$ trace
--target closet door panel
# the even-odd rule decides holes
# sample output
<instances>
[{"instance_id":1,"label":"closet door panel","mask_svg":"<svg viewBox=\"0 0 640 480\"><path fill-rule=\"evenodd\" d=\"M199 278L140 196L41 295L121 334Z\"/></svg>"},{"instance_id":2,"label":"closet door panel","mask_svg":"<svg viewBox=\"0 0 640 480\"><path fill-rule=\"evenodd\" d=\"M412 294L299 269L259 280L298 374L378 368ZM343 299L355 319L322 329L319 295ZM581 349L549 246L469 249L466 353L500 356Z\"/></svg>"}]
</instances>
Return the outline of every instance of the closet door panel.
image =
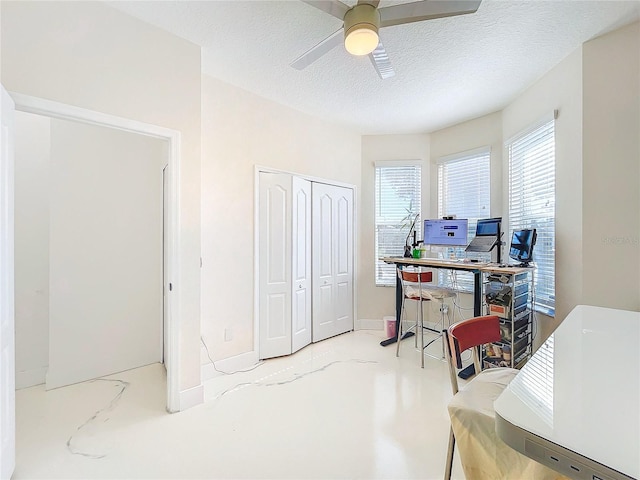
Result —
<instances>
[{"instance_id":1,"label":"closet door panel","mask_svg":"<svg viewBox=\"0 0 640 480\"><path fill-rule=\"evenodd\" d=\"M337 333L343 333L353 329L353 191L347 188L335 187L335 221L336 225L335 240L335 283L337 287L336 303L335 307L336 323L335 327Z\"/></svg>"},{"instance_id":2,"label":"closet door panel","mask_svg":"<svg viewBox=\"0 0 640 480\"><path fill-rule=\"evenodd\" d=\"M313 216L312 220L313 238L313 338L314 342L351 330L353 326L352 258L353 252L353 222L352 189L319 183L313 183Z\"/></svg>"},{"instance_id":3,"label":"closet door panel","mask_svg":"<svg viewBox=\"0 0 640 480\"><path fill-rule=\"evenodd\" d=\"M311 251L311 182L293 176L292 183L293 190L292 237L292 353L311 343L312 334L311 311L312 299Z\"/></svg>"},{"instance_id":4,"label":"closet door panel","mask_svg":"<svg viewBox=\"0 0 640 480\"><path fill-rule=\"evenodd\" d=\"M261 359L291 354L291 321L292 317L291 306L291 196L291 176L282 174L260 173L259 178L259 320L259 355Z\"/></svg>"}]
</instances>

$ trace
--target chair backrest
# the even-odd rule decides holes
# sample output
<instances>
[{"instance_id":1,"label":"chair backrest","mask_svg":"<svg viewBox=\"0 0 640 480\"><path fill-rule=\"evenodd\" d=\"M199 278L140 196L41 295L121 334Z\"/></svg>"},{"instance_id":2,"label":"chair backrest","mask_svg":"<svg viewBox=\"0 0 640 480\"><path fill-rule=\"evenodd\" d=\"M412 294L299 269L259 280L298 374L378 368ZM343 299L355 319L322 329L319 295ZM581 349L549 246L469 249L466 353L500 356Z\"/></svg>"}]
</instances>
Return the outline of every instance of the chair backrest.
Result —
<instances>
[{"instance_id":1,"label":"chair backrest","mask_svg":"<svg viewBox=\"0 0 640 480\"><path fill-rule=\"evenodd\" d=\"M500 323L499 317L492 315L475 317L460 321L450 326L444 332L446 339L448 359L453 393L457 393L458 389L456 370L462 368L462 364L461 353L469 349L473 349L473 356L475 371L477 374L482 368L482 364L478 347L486 343L498 342L501 340Z\"/></svg>"},{"instance_id":2,"label":"chair backrest","mask_svg":"<svg viewBox=\"0 0 640 480\"><path fill-rule=\"evenodd\" d=\"M432 281L433 275L431 271L425 271L420 266L412 270L407 270L401 267L397 267L397 273L401 283L403 296L405 299L429 301L430 297L422 297L422 284L428 283Z\"/></svg>"},{"instance_id":3,"label":"chair backrest","mask_svg":"<svg viewBox=\"0 0 640 480\"><path fill-rule=\"evenodd\" d=\"M409 270L398 268L398 274L402 282L418 284L423 283L428 283L432 281L432 271L422 271L418 266L418 270Z\"/></svg>"}]
</instances>

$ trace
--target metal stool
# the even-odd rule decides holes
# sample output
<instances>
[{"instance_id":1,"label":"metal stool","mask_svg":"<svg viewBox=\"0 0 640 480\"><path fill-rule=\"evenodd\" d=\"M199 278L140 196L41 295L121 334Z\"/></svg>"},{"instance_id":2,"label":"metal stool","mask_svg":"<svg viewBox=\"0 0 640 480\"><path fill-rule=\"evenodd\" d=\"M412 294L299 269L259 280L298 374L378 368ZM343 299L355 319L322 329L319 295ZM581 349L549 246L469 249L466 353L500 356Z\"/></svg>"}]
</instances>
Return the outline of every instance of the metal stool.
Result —
<instances>
[{"instance_id":1,"label":"metal stool","mask_svg":"<svg viewBox=\"0 0 640 480\"><path fill-rule=\"evenodd\" d=\"M423 327L426 329L437 333L437 336L426 344L423 349L424 354L434 358L442 360L445 359L445 339L442 332L450 326L449 318L444 308L446 298L454 298L457 295L455 291L447 288L437 287L430 287L425 291L430 295L431 299L439 304L440 318L434 329L427 327ZM440 357L431 354L426 352L426 348L441 338L442 340L442 352Z\"/></svg>"},{"instance_id":2,"label":"metal stool","mask_svg":"<svg viewBox=\"0 0 640 480\"><path fill-rule=\"evenodd\" d=\"M399 356L399 348L403 335L412 330L415 330L416 338L416 348L418 341L417 337L420 336L420 351L424 352L424 344L423 331L424 327L423 316L423 302L431 301L432 297L423 286L432 281L433 276L431 271L426 271L421 267L416 267L411 270L397 266L397 272L402 288L402 297L401 316L399 324L399 330L397 333L397 341L396 356ZM417 301L415 324L405 331L403 325L405 322L405 304L407 300ZM421 367L424 368L424 355L421 355Z\"/></svg>"}]
</instances>

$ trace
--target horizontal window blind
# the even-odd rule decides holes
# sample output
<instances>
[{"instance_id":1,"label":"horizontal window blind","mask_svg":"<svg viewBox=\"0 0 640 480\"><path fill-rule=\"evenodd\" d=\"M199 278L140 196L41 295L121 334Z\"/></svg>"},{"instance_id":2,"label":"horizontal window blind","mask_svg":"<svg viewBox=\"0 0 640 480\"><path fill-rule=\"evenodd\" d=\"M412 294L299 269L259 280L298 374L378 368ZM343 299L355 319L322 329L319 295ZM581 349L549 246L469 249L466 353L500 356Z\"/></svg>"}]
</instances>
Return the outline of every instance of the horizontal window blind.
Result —
<instances>
[{"instance_id":1,"label":"horizontal window blind","mask_svg":"<svg viewBox=\"0 0 640 480\"><path fill-rule=\"evenodd\" d=\"M475 234L476 223L478 219L490 217L490 151L487 149L469 154L463 154L439 163L438 170L438 217L453 216L461 219L468 218L468 241L472 239ZM462 290L472 290L473 284L473 277L471 273L456 272L456 285L451 285L446 279L446 272L439 270L439 284L453 286ZM467 254L467 258L475 258L479 260L490 260L490 254L482 253ZM464 247L451 248L449 254L453 253L457 257L465 256Z\"/></svg>"},{"instance_id":2,"label":"horizontal window blind","mask_svg":"<svg viewBox=\"0 0 640 480\"><path fill-rule=\"evenodd\" d=\"M458 218L466 218L470 219L488 218L490 210L490 152L487 150L482 152L450 160L439 164L438 175L439 188L438 193L438 213L439 217L454 215ZM475 224L472 231L475 232Z\"/></svg>"},{"instance_id":3,"label":"horizontal window blind","mask_svg":"<svg viewBox=\"0 0 640 480\"><path fill-rule=\"evenodd\" d=\"M549 425L553 427L554 421L553 415L554 409L554 337L552 334L536 352L536 355L531 358L527 363L527 367L528 375L519 376L511 382L510 387L516 395Z\"/></svg>"},{"instance_id":4,"label":"horizontal window blind","mask_svg":"<svg viewBox=\"0 0 640 480\"><path fill-rule=\"evenodd\" d=\"M396 286L396 274L395 265L382 262L378 258L392 256L402 256L410 226L415 216L420 214L421 198L421 165L408 165L399 164L391 166L376 166L375 173L375 280L377 286ZM416 222L416 228L419 239L421 235L420 222Z\"/></svg>"},{"instance_id":5,"label":"horizontal window blind","mask_svg":"<svg viewBox=\"0 0 640 480\"><path fill-rule=\"evenodd\" d=\"M537 241L533 251L533 260L536 267L534 278L536 308L553 315L555 308L555 144L554 121L552 120L513 140L508 144L509 160L509 226L511 230L535 228L537 232Z\"/></svg>"}]
</instances>

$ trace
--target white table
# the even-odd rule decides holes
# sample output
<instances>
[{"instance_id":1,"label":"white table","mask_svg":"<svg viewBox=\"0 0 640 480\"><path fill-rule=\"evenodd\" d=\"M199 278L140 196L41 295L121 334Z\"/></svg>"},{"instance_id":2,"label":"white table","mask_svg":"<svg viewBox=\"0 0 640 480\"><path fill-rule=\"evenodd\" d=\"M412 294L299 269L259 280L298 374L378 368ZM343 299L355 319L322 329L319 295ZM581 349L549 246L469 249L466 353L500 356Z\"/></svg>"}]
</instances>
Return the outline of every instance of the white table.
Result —
<instances>
[{"instance_id":1,"label":"white table","mask_svg":"<svg viewBox=\"0 0 640 480\"><path fill-rule=\"evenodd\" d=\"M594 480L640 478L640 313L592 306L577 306L523 368L495 402L496 430L502 440L517 451L572 478Z\"/></svg>"}]
</instances>

